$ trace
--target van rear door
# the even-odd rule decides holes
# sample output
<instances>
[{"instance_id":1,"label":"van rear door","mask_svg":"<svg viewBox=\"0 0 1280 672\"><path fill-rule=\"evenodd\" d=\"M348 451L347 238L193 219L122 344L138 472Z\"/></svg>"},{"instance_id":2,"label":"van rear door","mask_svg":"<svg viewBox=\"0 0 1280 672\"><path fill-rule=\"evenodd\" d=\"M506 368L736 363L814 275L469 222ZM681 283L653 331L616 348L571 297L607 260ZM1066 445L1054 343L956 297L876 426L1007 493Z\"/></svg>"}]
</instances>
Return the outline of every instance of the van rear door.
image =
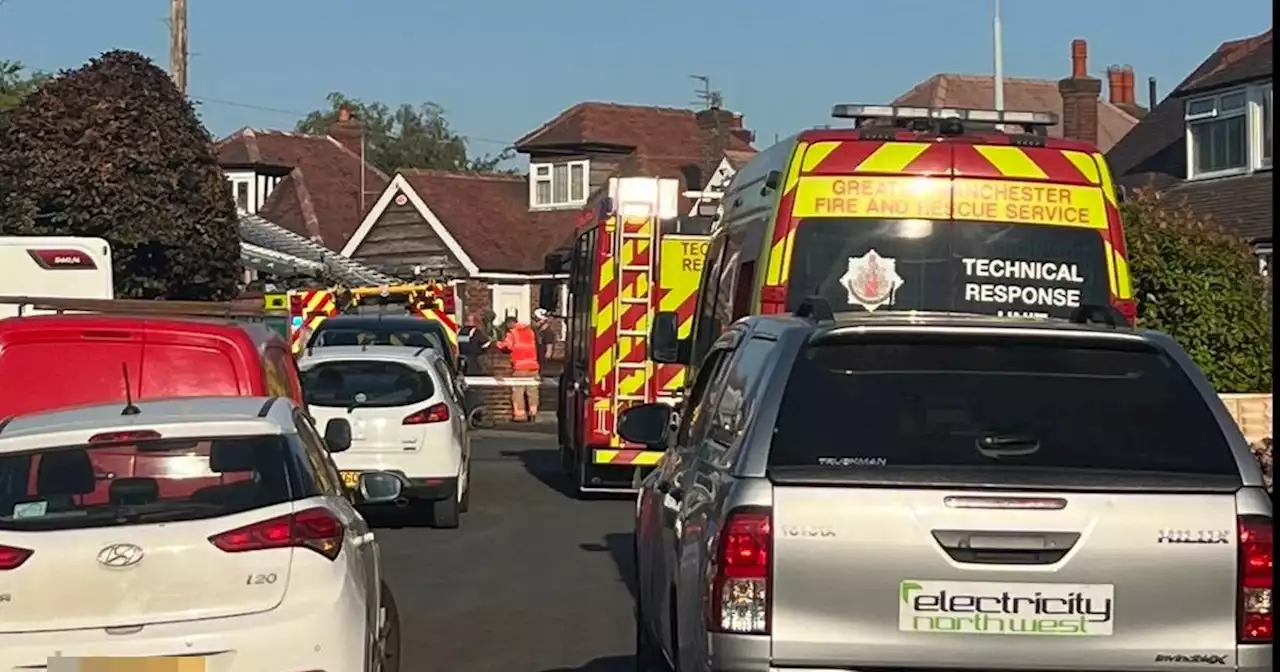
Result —
<instances>
[{"instance_id":1,"label":"van rear door","mask_svg":"<svg viewBox=\"0 0 1280 672\"><path fill-rule=\"evenodd\" d=\"M226 332L241 328L198 322L175 322L153 320L146 323L141 389L143 398L207 396L235 396L252 394L247 369L247 356L257 356L257 351L249 345L246 336L243 345Z\"/></svg>"},{"instance_id":2,"label":"van rear door","mask_svg":"<svg viewBox=\"0 0 1280 672\"><path fill-rule=\"evenodd\" d=\"M1176 361L1136 337L1056 339L979 333L973 336L879 337L810 346L799 358L785 391L769 455L775 535L772 605L773 662L782 667L960 667L976 669L1146 670L1161 655L1210 655L1235 660L1237 636L1237 502L1242 479L1224 427ZM1167 543L1186 530L1194 543Z\"/></svg>"},{"instance_id":3,"label":"van rear door","mask_svg":"<svg viewBox=\"0 0 1280 672\"><path fill-rule=\"evenodd\" d=\"M22 383L0 385L0 418L22 414L126 399L126 368L131 391L135 398L140 397L140 376L143 354L144 328L141 320L105 320L90 316L76 317L58 317L54 316L17 320L0 320L0 380Z\"/></svg>"}]
</instances>

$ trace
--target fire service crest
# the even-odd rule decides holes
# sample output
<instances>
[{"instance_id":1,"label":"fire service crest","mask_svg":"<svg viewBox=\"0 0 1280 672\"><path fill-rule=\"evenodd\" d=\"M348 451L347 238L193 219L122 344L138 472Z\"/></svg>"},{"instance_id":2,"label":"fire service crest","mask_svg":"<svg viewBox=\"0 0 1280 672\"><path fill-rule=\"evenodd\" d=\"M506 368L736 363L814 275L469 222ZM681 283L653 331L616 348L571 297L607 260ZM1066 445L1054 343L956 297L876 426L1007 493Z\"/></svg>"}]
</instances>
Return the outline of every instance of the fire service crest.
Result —
<instances>
[{"instance_id":1,"label":"fire service crest","mask_svg":"<svg viewBox=\"0 0 1280 672\"><path fill-rule=\"evenodd\" d=\"M896 261L892 258L883 257L873 249L862 256L849 258L847 271L840 279L840 283L847 290L849 305L859 305L872 312L885 305L892 305L897 290L904 284L904 280L896 271Z\"/></svg>"}]
</instances>

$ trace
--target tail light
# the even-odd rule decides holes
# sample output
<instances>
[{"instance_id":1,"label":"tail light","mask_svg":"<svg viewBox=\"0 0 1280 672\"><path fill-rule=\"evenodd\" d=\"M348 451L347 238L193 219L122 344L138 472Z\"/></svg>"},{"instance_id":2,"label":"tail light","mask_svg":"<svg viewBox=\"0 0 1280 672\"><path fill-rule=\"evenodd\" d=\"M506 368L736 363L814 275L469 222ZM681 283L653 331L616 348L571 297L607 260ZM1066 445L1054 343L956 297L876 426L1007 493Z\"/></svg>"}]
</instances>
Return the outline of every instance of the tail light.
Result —
<instances>
[{"instance_id":1,"label":"tail light","mask_svg":"<svg viewBox=\"0 0 1280 672\"><path fill-rule=\"evenodd\" d=\"M414 425L434 423L448 421L450 417L447 404L441 402L416 412L404 418L402 422L403 425Z\"/></svg>"},{"instance_id":2,"label":"tail light","mask_svg":"<svg viewBox=\"0 0 1280 672\"><path fill-rule=\"evenodd\" d=\"M786 312L787 291L785 286L779 285L764 285L761 290L761 313L766 315L773 314L781 314Z\"/></svg>"},{"instance_id":3,"label":"tail light","mask_svg":"<svg viewBox=\"0 0 1280 672\"><path fill-rule=\"evenodd\" d=\"M153 430L131 430L127 431L108 432L96 434L89 438L88 444L130 444L142 441L157 440L161 438L161 434Z\"/></svg>"},{"instance_id":4,"label":"tail light","mask_svg":"<svg viewBox=\"0 0 1280 672\"><path fill-rule=\"evenodd\" d=\"M771 586L772 524L769 508L739 508L730 513L721 531L711 588L712 610L710 627L712 631L739 634L768 634Z\"/></svg>"},{"instance_id":5,"label":"tail light","mask_svg":"<svg viewBox=\"0 0 1280 672\"><path fill-rule=\"evenodd\" d=\"M1273 540L1273 520L1267 517L1257 516L1242 516L1239 520L1239 578L1240 594L1239 641L1243 644L1269 644L1273 642L1272 590Z\"/></svg>"},{"instance_id":6,"label":"tail light","mask_svg":"<svg viewBox=\"0 0 1280 672\"><path fill-rule=\"evenodd\" d=\"M11 570L18 568L33 554L33 550L2 545L0 545L0 571Z\"/></svg>"},{"instance_id":7,"label":"tail light","mask_svg":"<svg viewBox=\"0 0 1280 672\"><path fill-rule=\"evenodd\" d=\"M331 560L335 559L341 551L345 530L341 522L328 510L321 508L312 508L228 531L211 537L208 540L221 550L230 553L297 547L310 549Z\"/></svg>"}]
</instances>

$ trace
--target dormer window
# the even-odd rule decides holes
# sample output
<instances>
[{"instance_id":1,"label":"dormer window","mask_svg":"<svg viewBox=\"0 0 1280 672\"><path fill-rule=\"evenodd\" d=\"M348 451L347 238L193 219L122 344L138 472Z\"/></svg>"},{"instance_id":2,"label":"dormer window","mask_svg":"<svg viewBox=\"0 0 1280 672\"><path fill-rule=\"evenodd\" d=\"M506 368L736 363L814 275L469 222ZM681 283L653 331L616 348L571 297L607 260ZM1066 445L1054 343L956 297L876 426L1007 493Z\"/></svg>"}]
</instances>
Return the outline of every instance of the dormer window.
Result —
<instances>
[{"instance_id":1,"label":"dormer window","mask_svg":"<svg viewBox=\"0 0 1280 672\"><path fill-rule=\"evenodd\" d=\"M1185 116L1187 141L1188 179L1211 178L1245 173L1272 167L1271 126L1271 83L1263 85L1232 89L1188 100L1185 106Z\"/></svg>"},{"instance_id":2,"label":"dormer window","mask_svg":"<svg viewBox=\"0 0 1280 672\"><path fill-rule=\"evenodd\" d=\"M556 163L532 163L530 169L530 207L536 209L547 209L580 206L587 200L589 160L579 160Z\"/></svg>"}]
</instances>

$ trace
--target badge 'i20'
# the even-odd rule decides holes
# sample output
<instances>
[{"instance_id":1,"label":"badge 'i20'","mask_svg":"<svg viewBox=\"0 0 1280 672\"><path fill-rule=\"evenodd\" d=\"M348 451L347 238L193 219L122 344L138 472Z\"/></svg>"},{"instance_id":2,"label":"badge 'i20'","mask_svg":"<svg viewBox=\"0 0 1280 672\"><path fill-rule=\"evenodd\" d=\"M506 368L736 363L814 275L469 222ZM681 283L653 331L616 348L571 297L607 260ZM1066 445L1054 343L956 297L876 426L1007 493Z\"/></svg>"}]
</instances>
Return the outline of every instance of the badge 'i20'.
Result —
<instances>
[{"instance_id":1,"label":"badge 'i20'","mask_svg":"<svg viewBox=\"0 0 1280 672\"><path fill-rule=\"evenodd\" d=\"M896 259L883 257L873 249L862 256L849 258L847 271L839 280L848 293L848 301L850 305L859 305L872 312L885 305L892 305L897 291L904 284L904 280L896 271Z\"/></svg>"}]
</instances>

